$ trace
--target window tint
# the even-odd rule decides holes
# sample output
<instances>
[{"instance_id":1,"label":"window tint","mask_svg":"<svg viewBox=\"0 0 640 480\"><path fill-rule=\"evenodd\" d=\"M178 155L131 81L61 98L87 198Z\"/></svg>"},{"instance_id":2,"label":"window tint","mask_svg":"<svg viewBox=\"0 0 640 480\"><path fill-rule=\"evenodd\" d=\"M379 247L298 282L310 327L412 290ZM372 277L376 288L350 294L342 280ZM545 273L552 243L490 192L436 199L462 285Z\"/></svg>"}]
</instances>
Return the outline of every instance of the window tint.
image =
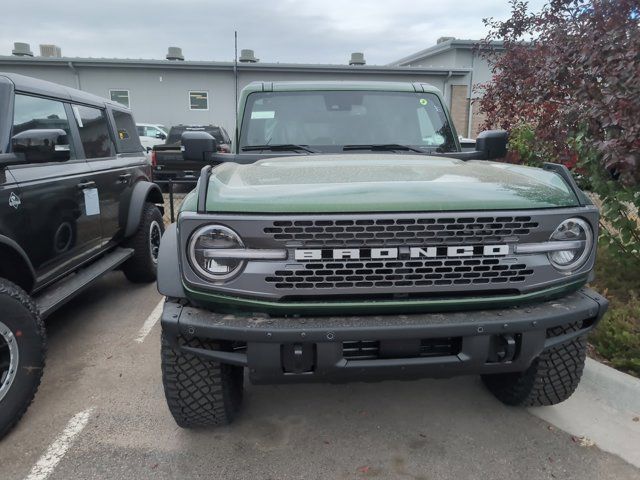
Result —
<instances>
[{"instance_id":1,"label":"window tint","mask_svg":"<svg viewBox=\"0 0 640 480\"><path fill-rule=\"evenodd\" d=\"M117 134L118 151L122 153L130 153L142 151L142 147L139 138L134 120L131 114L127 112L119 111L114 109L112 111L116 126Z\"/></svg>"},{"instance_id":2,"label":"window tint","mask_svg":"<svg viewBox=\"0 0 640 480\"><path fill-rule=\"evenodd\" d=\"M88 159L110 157L115 155L115 149L113 141L111 137L106 116L104 111L99 109L85 106L73 105L73 110L75 114L80 134L80 138L84 149L85 157Z\"/></svg>"},{"instance_id":3,"label":"window tint","mask_svg":"<svg viewBox=\"0 0 640 480\"><path fill-rule=\"evenodd\" d=\"M30 130L59 129L64 131L67 135L71 150L71 158L75 158L71 137L69 122L64 106L62 102L46 99L17 94L15 95L14 112L14 118L12 134L14 140L13 144L19 143L20 137L25 137L29 135L26 132ZM50 153L52 162L56 149L52 148ZM43 151L44 158L41 161L47 161L47 152ZM13 151L18 151L15 147Z\"/></svg>"},{"instance_id":4,"label":"window tint","mask_svg":"<svg viewBox=\"0 0 640 480\"><path fill-rule=\"evenodd\" d=\"M208 105L208 92L204 91L189 91L190 110L208 110L209 106Z\"/></svg>"},{"instance_id":5,"label":"window tint","mask_svg":"<svg viewBox=\"0 0 640 480\"><path fill-rule=\"evenodd\" d=\"M128 90L110 90L110 97L112 101L117 102L127 107L130 107L129 92Z\"/></svg>"}]
</instances>

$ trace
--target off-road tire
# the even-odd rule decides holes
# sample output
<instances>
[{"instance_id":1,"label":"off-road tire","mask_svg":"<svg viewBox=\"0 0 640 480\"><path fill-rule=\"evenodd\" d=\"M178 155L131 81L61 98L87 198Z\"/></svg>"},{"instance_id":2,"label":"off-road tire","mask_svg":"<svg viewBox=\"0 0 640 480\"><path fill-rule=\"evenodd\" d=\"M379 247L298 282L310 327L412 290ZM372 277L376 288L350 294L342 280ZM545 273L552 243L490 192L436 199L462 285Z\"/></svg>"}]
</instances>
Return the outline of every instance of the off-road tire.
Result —
<instances>
[{"instance_id":1,"label":"off-road tire","mask_svg":"<svg viewBox=\"0 0 640 480\"><path fill-rule=\"evenodd\" d=\"M533 362L525 372L483 375L482 380L487 387L499 400L508 405L519 406L547 406L557 404L569 398L575 391L582 375L585 363L587 342L585 336L581 336L572 340L546 350L537 358ZM548 338L566 334L579 329L579 323L551 328L547 333Z\"/></svg>"},{"instance_id":2,"label":"off-road tire","mask_svg":"<svg viewBox=\"0 0 640 480\"><path fill-rule=\"evenodd\" d=\"M157 255L155 261L151 250L153 246L151 242L152 235L152 226L158 226L161 236L164 231L164 226L162 214L156 205L147 202L144 207L141 218L140 224L136 233L125 242L123 246L134 249L134 255L125 262L122 267L122 271L129 281L136 283L147 283L154 282L157 277ZM158 243L155 247L159 249L159 238Z\"/></svg>"},{"instance_id":3,"label":"off-road tire","mask_svg":"<svg viewBox=\"0 0 640 480\"><path fill-rule=\"evenodd\" d=\"M169 410L179 427L188 428L208 427L226 425L232 422L239 411L243 396L243 368L214 361L209 361L188 353L184 353L173 348L163 332L161 342L162 375L165 394ZM178 338L179 344L198 348L219 349L220 345L216 342L193 339L188 340Z\"/></svg>"},{"instance_id":4,"label":"off-road tire","mask_svg":"<svg viewBox=\"0 0 640 480\"><path fill-rule=\"evenodd\" d=\"M45 363L46 345L46 339L45 328L35 303L27 293L18 286L8 280L0 279L0 335L4 335L0 343L3 355L0 355L0 361L10 353L9 344L5 342L5 337L11 337L11 343L17 346L18 359L13 380L5 384L9 387L1 394L0 403L0 439L4 437L17 423L23 416L32 402L40 383ZM5 367L0 369L0 389L2 389L2 380L9 378L9 370Z\"/></svg>"}]
</instances>

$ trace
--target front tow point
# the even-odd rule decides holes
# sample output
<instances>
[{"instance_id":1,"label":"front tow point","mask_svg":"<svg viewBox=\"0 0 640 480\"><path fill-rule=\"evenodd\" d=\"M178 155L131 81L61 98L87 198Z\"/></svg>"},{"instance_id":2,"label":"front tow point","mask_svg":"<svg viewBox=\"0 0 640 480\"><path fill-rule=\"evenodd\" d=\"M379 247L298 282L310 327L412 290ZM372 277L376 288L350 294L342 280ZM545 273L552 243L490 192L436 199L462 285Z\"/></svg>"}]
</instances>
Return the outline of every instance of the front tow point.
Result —
<instances>
[{"instance_id":1,"label":"front tow point","mask_svg":"<svg viewBox=\"0 0 640 480\"><path fill-rule=\"evenodd\" d=\"M283 344L281 347L281 359L283 371L285 373L301 374L302 373L310 373L314 371L316 360L316 345L307 343L295 343L293 344Z\"/></svg>"}]
</instances>

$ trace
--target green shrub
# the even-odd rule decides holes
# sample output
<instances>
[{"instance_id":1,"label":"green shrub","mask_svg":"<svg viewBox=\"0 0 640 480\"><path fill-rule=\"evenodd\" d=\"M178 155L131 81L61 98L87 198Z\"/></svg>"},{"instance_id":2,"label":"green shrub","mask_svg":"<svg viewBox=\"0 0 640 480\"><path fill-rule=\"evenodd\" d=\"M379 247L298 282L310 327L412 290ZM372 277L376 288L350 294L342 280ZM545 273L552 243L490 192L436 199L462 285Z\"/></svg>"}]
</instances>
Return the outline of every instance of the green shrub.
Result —
<instances>
[{"instance_id":1,"label":"green shrub","mask_svg":"<svg viewBox=\"0 0 640 480\"><path fill-rule=\"evenodd\" d=\"M633 260L623 262L606 241L601 241L596 266L596 278L592 286L608 298L610 302L609 310L595 330L589 337L589 341L594 347L598 356L602 357L614 367L640 377L640 264Z\"/></svg>"}]
</instances>

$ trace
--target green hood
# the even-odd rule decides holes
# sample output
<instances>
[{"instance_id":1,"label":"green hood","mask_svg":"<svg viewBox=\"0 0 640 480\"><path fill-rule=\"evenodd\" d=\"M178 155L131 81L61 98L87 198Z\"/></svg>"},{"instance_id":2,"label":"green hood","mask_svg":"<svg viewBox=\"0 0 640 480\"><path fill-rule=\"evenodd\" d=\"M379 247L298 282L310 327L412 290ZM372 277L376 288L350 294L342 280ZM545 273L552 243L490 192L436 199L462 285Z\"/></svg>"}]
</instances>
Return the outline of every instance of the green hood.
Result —
<instances>
[{"instance_id":1,"label":"green hood","mask_svg":"<svg viewBox=\"0 0 640 480\"><path fill-rule=\"evenodd\" d=\"M264 159L248 165L224 163L213 170L208 191L207 210L212 212L275 213L308 213L417 211L496 210L568 207L579 205L576 196L559 175L541 169L487 161L469 161L420 155L376 154L344 154L288 157ZM182 210L195 210L195 195L190 195L185 201Z\"/></svg>"}]
</instances>

